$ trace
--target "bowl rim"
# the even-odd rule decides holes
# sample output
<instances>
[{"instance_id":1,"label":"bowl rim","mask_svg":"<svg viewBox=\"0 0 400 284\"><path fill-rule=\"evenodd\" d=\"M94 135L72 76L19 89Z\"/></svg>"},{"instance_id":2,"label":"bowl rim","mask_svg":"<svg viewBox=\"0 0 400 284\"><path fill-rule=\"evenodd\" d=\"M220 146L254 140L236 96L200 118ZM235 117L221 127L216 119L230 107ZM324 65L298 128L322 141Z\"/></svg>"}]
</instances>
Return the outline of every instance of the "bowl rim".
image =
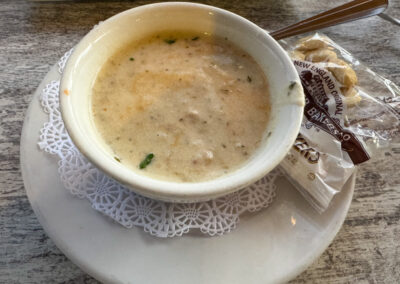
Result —
<instances>
[{"instance_id":1,"label":"bowl rim","mask_svg":"<svg viewBox=\"0 0 400 284\"><path fill-rule=\"evenodd\" d=\"M299 131L303 115L303 106L299 106L291 117L294 118L293 127L288 139L292 143L285 143L273 160L263 166L262 169L254 172L248 173L246 177L240 178L233 173L238 171L240 167L231 174L222 176L226 179L221 183L221 176L207 181L197 182L175 182L157 179L141 174L129 169L130 175L123 174L117 166L122 164L104 162L104 157L100 157L94 154L85 140L79 133L78 128L71 110L71 104L62 91L69 88L67 84L71 79L72 71L75 67L75 62L81 55L74 52L84 47L89 38L96 36L93 28L89 33L85 35L77 45L66 64L60 82L60 108L65 127L73 142L82 154L96 167L131 190L139 194L152 198L160 200L176 202L194 202L205 201L231 193L257 181L270 171L277 166L287 153L294 142ZM141 10L179 6L200 9L205 9L222 14L240 22L244 25L250 26L265 38L272 49L281 55L281 59L289 69L290 75L295 77L299 83L300 80L293 64L286 52L265 30L243 17L232 12L213 6L202 4L187 2L165 2L144 5L129 9L113 16L100 23L97 28L101 27L107 23L114 22L119 18L131 13L135 13ZM302 88L299 88L295 91L301 93L303 99ZM216 184L216 181L221 184Z\"/></svg>"}]
</instances>

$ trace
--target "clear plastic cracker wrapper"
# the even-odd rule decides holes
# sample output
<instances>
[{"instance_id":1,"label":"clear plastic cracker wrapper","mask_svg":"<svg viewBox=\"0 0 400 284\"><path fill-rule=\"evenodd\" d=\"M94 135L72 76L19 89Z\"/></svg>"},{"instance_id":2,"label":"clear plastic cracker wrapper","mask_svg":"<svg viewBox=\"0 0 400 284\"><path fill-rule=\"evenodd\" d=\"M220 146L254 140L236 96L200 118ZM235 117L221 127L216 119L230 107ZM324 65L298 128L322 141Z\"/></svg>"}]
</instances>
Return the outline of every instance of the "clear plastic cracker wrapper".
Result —
<instances>
[{"instance_id":1,"label":"clear plastic cracker wrapper","mask_svg":"<svg viewBox=\"0 0 400 284\"><path fill-rule=\"evenodd\" d=\"M288 154L280 165L292 183L315 209L320 213L324 212L328 207L333 197L341 190L348 179L355 171L357 165L368 161L372 157L387 147L400 144L400 88L390 81L375 73L326 36L317 34L299 39L294 39L282 43L288 51L295 65L303 86L305 97L304 115L299 135Z\"/></svg>"}]
</instances>

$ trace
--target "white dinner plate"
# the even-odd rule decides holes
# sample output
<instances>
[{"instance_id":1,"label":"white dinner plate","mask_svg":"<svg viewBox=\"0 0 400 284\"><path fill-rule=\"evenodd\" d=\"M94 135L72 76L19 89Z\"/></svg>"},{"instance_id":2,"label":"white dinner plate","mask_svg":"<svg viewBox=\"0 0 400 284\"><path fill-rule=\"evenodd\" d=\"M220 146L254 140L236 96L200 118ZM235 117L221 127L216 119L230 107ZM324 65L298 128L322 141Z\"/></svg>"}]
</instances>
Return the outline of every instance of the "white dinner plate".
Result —
<instances>
[{"instance_id":1,"label":"white dinner plate","mask_svg":"<svg viewBox=\"0 0 400 284\"><path fill-rule=\"evenodd\" d=\"M34 211L46 232L65 255L85 271L97 279L107 283L161 283L165 284L194 283L281 283L292 279L318 258L331 242L343 223L353 196L355 176L349 179L343 191L335 197L329 210L320 215L313 210L296 190L282 177L277 183L277 198L270 207L259 212L241 216L241 221L231 233L218 237L209 237L205 235L192 233L184 236L170 239L160 239L145 233L142 228L127 229L91 208L89 202L72 196L62 185L57 170L58 158L39 150L37 143L40 130L47 118L39 103L39 94L48 82L60 79L57 70L54 66L36 92L27 112L22 133L21 146L21 168L27 194Z\"/></svg>"}]
</instances>

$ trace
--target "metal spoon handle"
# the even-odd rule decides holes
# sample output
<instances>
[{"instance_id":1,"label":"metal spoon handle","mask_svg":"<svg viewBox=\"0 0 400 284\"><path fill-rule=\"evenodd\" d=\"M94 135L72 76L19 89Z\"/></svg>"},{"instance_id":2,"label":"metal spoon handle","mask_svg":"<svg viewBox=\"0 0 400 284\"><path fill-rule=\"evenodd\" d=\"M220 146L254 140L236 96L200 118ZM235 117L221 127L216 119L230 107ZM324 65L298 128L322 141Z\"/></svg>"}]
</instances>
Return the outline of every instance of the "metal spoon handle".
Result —
<instances>
[{"instance_id":1,"label":"metal spoon handle","mask_svg":"<svg viewBox=\"0 0 400 284\"><path fill-rule=\"evenodd\" d=\"M400 20L393 17L385 13L382 13L378 15L383 19L388 21L399 26L400 26Z\"/></svg>"},{"instance_id":2,"label":"metal spoon handle","mask_svg":"<svg viewBox=\"0 0 400 284\"><path fill-rule=\"evenodd\" d=\"M388 0L355 0L307 19L279 30L269 33L273 38L277 40L307 32L343 23L379 14L387 8L388 4Z\"/></svg>"}]
</instances>

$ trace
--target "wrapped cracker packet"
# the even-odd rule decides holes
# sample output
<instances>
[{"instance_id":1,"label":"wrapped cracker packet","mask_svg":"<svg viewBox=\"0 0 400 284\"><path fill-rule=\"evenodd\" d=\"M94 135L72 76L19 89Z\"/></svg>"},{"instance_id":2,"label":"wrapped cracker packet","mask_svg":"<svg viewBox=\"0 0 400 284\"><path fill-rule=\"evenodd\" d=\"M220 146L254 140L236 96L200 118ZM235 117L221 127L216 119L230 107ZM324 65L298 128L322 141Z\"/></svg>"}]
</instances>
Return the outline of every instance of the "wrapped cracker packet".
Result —
<instances>
[{"instance_id":1,"label":"wrapped cracker packet","mask_svg":"<svg viewBox=\"0 0 400 284\"><path fill-rule=\"evenodd\" d=\"M324 212L328 207L333 197L338 193L355 170L356 166L367 161L389 145L400 144L400 89L392 82L375 73L356 59L348 52L336 44L326 36L317 33L307 37L282 43L288 51L300 76L305 95L305 105L303 121L300 132L293 147L280 165L293 184L313 207L320 213Z\"/></svg>"}]
</instances>

